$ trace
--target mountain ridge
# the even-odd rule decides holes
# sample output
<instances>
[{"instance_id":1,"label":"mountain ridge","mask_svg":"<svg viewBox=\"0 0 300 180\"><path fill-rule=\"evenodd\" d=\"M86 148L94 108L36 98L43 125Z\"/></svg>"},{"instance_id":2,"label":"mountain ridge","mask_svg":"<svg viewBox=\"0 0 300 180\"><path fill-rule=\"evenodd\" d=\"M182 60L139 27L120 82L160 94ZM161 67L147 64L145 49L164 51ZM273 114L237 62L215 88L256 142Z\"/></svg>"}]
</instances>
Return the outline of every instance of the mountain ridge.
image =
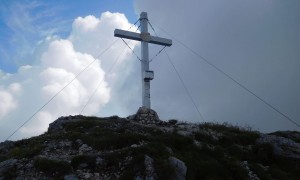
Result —
<instances>
[{"instance_id":1,"label":"mountain ridge","mask_svg":"<svg viewBox=\"0 0 300 180\"><path fill-rule=\"evenodd\" d=\"M203 123L199 124L182 122L174 119L167 121L161 121L154 110L141 107L136 114L123 118L116 116L102 118L81 116L83 115L61 117L49 125L48 131L42 135L17 141L7 141L0 144L0 179L64 179L68 180L83 179L134 179L138 180L147 179L300 179L300 132L294 131L282 131L266 134L246 128L224 124Z\"/></svg>"}]
</instances>

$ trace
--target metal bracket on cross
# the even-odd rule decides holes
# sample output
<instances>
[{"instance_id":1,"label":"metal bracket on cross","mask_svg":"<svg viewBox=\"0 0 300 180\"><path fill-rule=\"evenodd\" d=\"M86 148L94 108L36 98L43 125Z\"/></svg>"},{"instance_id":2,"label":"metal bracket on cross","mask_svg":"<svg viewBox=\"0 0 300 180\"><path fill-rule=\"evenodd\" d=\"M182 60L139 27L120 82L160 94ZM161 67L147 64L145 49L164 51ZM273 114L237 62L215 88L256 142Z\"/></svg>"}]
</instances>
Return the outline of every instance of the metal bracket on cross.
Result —
<instances>
[{"instance_id":1,"label":"metal bracket on cross","mask_svg":"<svg viewBox=\"0 0 300 180\"><path fill-rule=\"evenodd\" d=\"M143 11L140 15L141 33L137 33L118 29L115 29L114 34L115 37L117 37L129 39L134 40L141 41L141 54L142 58L141 61L142 89L142 106L149 108L151 108L150 97L150 82L154 77L154 72L149 70L149 49L148 44L150 43L159 45L168 46L168 47L172 45L172 40L155 36L151 36L149 32L148 31L148 20L147 13Z\"/></svg>"}]
</instances>

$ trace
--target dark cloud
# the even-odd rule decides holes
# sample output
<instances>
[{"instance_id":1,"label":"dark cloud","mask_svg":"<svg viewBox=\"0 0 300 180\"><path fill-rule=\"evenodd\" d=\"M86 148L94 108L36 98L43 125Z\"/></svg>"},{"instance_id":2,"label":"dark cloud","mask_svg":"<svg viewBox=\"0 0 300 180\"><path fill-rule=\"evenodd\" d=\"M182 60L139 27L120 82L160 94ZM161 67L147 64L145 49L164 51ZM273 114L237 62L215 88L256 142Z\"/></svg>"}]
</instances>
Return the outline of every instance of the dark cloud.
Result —
<instances>
[{"instance_id":1,"label":"dark cloud","mask_svg":"<svg viewBox=\"0 0 300 180\"><path fill-rule=\"evenodd\" d=\"M186 1L169 1L147 0L143 1L135 1L137 15L142 11L148 12L149 18L159 35L170 38L167 34L162 31L159 26L187 45L259 96L296 121L300 124L300 113L298 109L300 105L300 86L299 82L300 52L300 25L298 21L300 17L300 2L295 0L287 1L239 1L235 0L227 1L202 1L198 0ZM299 130L299 128L241 88L235 83L220 73L196 56L173 39L174 44L167 51L182 77L196 104L202 113L206 121L228 122L240 125L249 125L262 131L287 130ZM152 104L154 109L158 111L163 119L174 118L196 122L202 121L173 70L165 54L163 53L151 63L151 67L155 72L155 78L152 82ZM155 54L160 48L152 46L150 54Z\"/></svg>"}]
</instances>

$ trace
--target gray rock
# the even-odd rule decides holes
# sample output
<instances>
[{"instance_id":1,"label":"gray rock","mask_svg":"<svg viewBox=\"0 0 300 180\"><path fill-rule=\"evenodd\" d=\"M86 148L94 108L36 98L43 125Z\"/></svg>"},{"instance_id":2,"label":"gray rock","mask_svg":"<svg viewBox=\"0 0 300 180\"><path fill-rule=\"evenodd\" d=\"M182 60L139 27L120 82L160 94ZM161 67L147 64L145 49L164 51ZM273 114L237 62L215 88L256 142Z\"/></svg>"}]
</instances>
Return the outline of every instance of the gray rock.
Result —
<instances>
[{"instance_id":1,"label":"gray rock","mask_svg":"<svg viewBox=\"0 0 300 180\"><path fill-rule=\"evenodd\" d=\"M146 176L146 178L144 179L149 180L154 180L154 177L152 176Z\"/></svg>"},{"instance_id":2,"label":"gray rock","mask_svg":"<svg viewBox=\"0 0 300 180\"><path fill-rule=\"evenodd\" d=\"M194 140L193 142L195 143L193 144L200 148L202 147L202 143L200 141Z\"/></svg>"},{"instance_id":3,"label":"gray rock","mask_svg":"<svg viewBox=\"0 0 300 180\"><path fill-rule=\"evenodd\" d=\"M131 115L126 118L126 119L130 120L134 120L135 118L135 114L133 115Z\"/></svg>"},{"instance_id":4,"label":"gray rock","mask_svg":"<svg viewBox=\"0 0 300 180\"><path fill-rule=\"evenodd\" d=\"M161 122L157 114L154 110L144 107L140 107L136 114L134 119L135 121L142 122L143 120L143 123L150 124L156 124L161 123Z\"/></svg>"},{"instance_id":5,"label":"gray rock","mask_svg":"<svg viewBox=\"0 0 300 180\"><path fill-rule=\"evenodd\" d=\"M88 164L86 163L83 163L79 164L78 168L81 169L87 168L88 166Z\"/></svg>"},{"instance_id":6,"label":"gray rock","mask_svg":"<svg viewBox=\"0 0 300 180\"><path fill-rule=\"evenodd\" d=\"M72 146L72 142L67 140L65 141L60 141L58 144L58 146L62 148L65 147L71 147Z\"/></svg>"},{"instance_id":7,"label":"gray rock","mask_svg":"<svg viewBox=\"0 0 300 180\"><path fill-rule=\"evenodd\" d=\"M169 157L169 162L172 167L174 167L175 171L175 177L176 175L175 179L178 180L185 180L186 178L186 176L187 168L184 162L180 160L175 157Z\"/></svg>"},{"instance_id":8,"label":"gray rock","mask_svg":"<svg viewBox=\"0 0 300 180\"><path fill-rule=\"evenodd\" d=\"M0 175L1 175L5 172L11 168L15 166L15 164L19 161L15 159L7 159L9 160L2 161L0 164Z\"/></svg>"},{"instance_id":9,"label":"gray rock","mask_svg":"<svg viewBox=\"0 0 300 180\"><path fill-rule=\"evenodd\" d=\"M268 143L272 144L273 148L273 153L276 155L280 155L282 156L295 158L300 159L300 143L297 143L292 140L287 138L274 135L261 134L260 136L261 137L256 140L257 145L258 144Z\"/></svg>"},{"instance_id":10,"label":"gray rock","mask_svg":"<svg viewBox=\"0 0 300 180\"><path fill-rule=\"evenodd\" d=\"M78 180L78 177L77 176L73 174L68 174L70 175L65 175L64 178L64 180Z\"/></svg>"},{"instance_id":11,"label":"gray rock","mask_svg":"<svg viewBox=\"0 0 300 180\"><path fill-rule=\"evenodd\" d=\"M201 129L200 132L201 133L212 138L214 141L218 141L222 136L223 138L223 134L219 132L215 131L211 129Z\"/></svg>"},{"instance_id":12,"label":"gray rock","mask_svg":"<svg viewBox=\"0 0 300 180\"><path fill-rule=\"evenodd\" d=\"M98 173L94 173L95 178L99 178L100 176L100 174Z\"/></svg>"},{"instance_id":13,"label":"gray rock","mask_svg":"<svg viewBox=\"0 0 300 180\"><path fill-rule=\"evenodd\" d=\"M174 153L172 149L170 147L166 147L166 151L170 154L172 155Z\"/></svg>"},{"instance_id":14,"label":"gray rock","mask_svg":"<svg viewBox=\"0 0 300 180\"><path fill-rule=\"evenodd\" d=\"M79 148L79 154L84 154L85 152L89 152L93 149L92 148L85 144L82 144Z\"/></svg>"},{"instance_id":15,"label":"gray rock","mask_svg":"<svg viewBox=\"0 0 300 180\"><path fill-rule=\"evenodd\" d=\"M180 130L177 132L179 135L186 136L187 137L192 135L192 132L184 130Z\"/></svg>"},{"instance_id":16,"label":"gray rock","mask_svg":"<svg viewBox=\"0 0 300 180\"><path fill-rule=\"evenodd\" d=\"M80 147L83 143L81 139L77 139L75 142L76 142Z\"/></svg>"},{"instance_id":17,"label":"gray rock","mask_svg":"<svg viewBox=\"0 0 300 180\"><path fill-rule=\"evenodd\" d=\"M134 148L136 148L140 146L136 144L133 144L129 147Z\"/></svg>"},{"instance_id":18,"label":"gray rock","mask_svg":"<svg viewBox=\"0 0 300 180\"><path fill-rule=\"evenodd\" d=\"M144 179L140 176L136 176L135 179L136 180L142 180Z\"/></svg>"},{"instance_id":19,"label":"gray rock","mask_svg":"<svg viewBox=\"0 0 300 180\"><path fill-rule=\"evenodd\" d=\"M154 160L150 157L146 155L145 154L145 158L144 162L145 168L146 180L154 180L155 173L154 164Z\"/></svg>"},{"instance_id":20,"label":"gray rock","mask_svg":"<svg viewBox=\"0 0 300 180\"><path fill-rule=\"evenodd\" d=\"M0 151L4 153L7 153L9 150L10 149L14 147L14 142L12 141L3 141L5 142L1 142L0 145Z\"/></svg>"},{"instance_id":21,"label":"gray rock","mask_svg":"<svg viewBox=\"0 0 300 180\"><path fill-rule=\"evenodd\" d=\"M90 173L85 173L84 175L84 179L88 179L91 178L92 174Z\"/></svg>"},{"instance_id":22,"label":"gray rock","mask_svg":"<svg viewBox=\"0 0 300 180\"><path fill-rule=\"evenodd\" d=\"M104 164L104 160L100 157L97 157L96 160L96 165L103 165Z\"/></svg>"},{"instance_id":23,"label":"gray rock","mask_svg":"<svg viewBox=\"0 0 300 180\"><path fill-rule=\"evenodd\" d=\"M241 166L248 172L248 176L249 180L260 180L260 178L252 171L250 169L248 165L248 162L247 161L243 161L242 163L241 161Z\"/></svg>"},{"instance_id":24,"label":"gray rock","mask_svg":"<svg viewBox=\"0 0 300 180\"><path fill-rule=\"evenodd\" d=\"M25 170L26 168L27 170L33 168L33 161L28 162L25 166Z\"/></svg>"},{"instance_id":25,"label":"gray rock","mask_svg":"<svg viewBox=\"0 0 300 180\"><path fill-rule=\"evenodd\" d=\"M300 132L296 131L276 131L278 132L271 133L271 134L283 137L288 138L296 142L300 142Z\"/></svg>"}]
</instances>

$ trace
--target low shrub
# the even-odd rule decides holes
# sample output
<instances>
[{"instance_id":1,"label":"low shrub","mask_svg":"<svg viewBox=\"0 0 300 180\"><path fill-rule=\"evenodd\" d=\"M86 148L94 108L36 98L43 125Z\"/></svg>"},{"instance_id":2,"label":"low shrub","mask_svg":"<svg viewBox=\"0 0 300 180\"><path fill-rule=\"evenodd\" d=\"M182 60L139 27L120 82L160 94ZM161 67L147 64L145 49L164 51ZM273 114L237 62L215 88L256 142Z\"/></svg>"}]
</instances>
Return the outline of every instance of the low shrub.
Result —
<instances>
[{"instance_id":1,"label":"low shrub","mask_svg":"<svg viewBox=\"0 0 300 180\"><path fill-rule=\"evenodd\" d=\"M84 164L88 165L86 167L82 167L82 168L86 168L93 169L96 167L96 158L95 156L79 155L74 157L73 157L71 161L71 164L74 169L75 169L79 168L80 164L86 163Z\"/></svg>"},{"instance_id":2,"label":"low shrub","mask_svg":"<svg viewBox=\"0 0 300 180\"><path fill-rule=\"evenodd\" d=\"M174 179L175 170L170 164L168 159L163 159L158 158L154 159L154 165L156 172L158 175L158 179L170 180Z\"/></svg>"},{"instance_id":3,"label":"low shrub","mask_svg":"<svg viewBox=\"0 0 300 180\"><path fill-rule=\"evenodd\" d=\"M174 119L170 119L169 121L168 119L168 123L172 125L174 125L178 123L178 120Z\"/></svg>"},{"instance_id":4,"label":"low shrub","mask_svg":"<svg viewBox=\"0 0 300 180\"><path fill-rule=\"evenodd\" d=\"M232 145L234 144L245 145L249 145L254 143L257 138L259 138L259 133L255 131L252 131L251 128L243 128L238 126L234 126L227 123L221 124L208 123L204 123L199 125L200 130L201 129L210 129L214 131L222 134L222 135L217 144L218 144L222 145L223 147L227 147ZM216 144L216 142L208 135L204 134L199 131L196 135L196 139L197 141L197 137L201 142L201 140L205 142L212 143Z\"/></svg>"},{"instance_id":5,"label":"low shrub","mask_svg":"<svg viewBox=\"0 0 300 180\"><path fill-rule=\"evenodd\" d=\"M226 152L230 155L236 158L237 159L242 159L242 158L244 154L243 150L237 145L231 145L233 146L228 146L230 147L226 148Z\"/></svg>"},{"instance_id":6,"label":"low shrub","mask_svg":"<svg viewBox=\"0 0 300 180\"><path fill-rule=\"evenodd\" d=\"M142 140L143 142L144 137L141 135L136 134L132 133L125 133L121 134L110 132L106 132L105 135L101 133L93 134L89 135L82 139L85 143L89 145L98 150L103 150L118 149L122 148L127 147L133 144L139 144Z\"/></svg>"},{"instance_id":7,"label":"low shrub","mask_svg":"<svg viewBox=\"0 0 300 180\"><path fill-rule=\"evenodd\" d=\"M16 179L16 174L17 168L16 166L12 166L14 167L6 168L1 169L0 178L1 179Z\"/></svg>"},{"instance_id":8,"label":"low shrub","mask_svg":"<svg viewBox=\"0 0 300 180\"><path fill-rule=\"evenodd\" d=\"M48 175L50 175L54 177L59 177L64 175L70 172L71 170L71 168L70 164L64 161L50 160L52 159L42 158L38 158L34 160L34 167L39 170L43 172Z\"/></svg>"},{"instance_id":9,"label":"low shrub","mask_svg":"<svg viewBox=\"0 0 300 180\"><path fill-rule=\"evenodd\" d=\"M249 153L248 159L249 157L249 161L253 161L264 164L268 164L272 163L274 159L273 152L273 148L272 144L266 143L262 144L257 144L252 147L252 151L253 152Z\"/></svg>"},{"instance_id":10,"label":"low shrub","mask_svg":"<svg viewBox=\"0 0 300 180\"><path fill-rule=\"evenodd\" d=\"M175 133L171 134L161 134L152 136L149 140L153 142L163 143L164 144L172 149L172 150L177 151L183 151L192 148L196 147L195 146L192 139L190 137L186 137Z\"/></svg>"},{"instance_id":11,"label":"low shrub","mask_svg":"<svg viewBox=\"0 0 300 180\"><path fill-rule=\"evenodd\" d=\"M200 132L196 132L195 135L195 140L202 142L210 143L211 144L215 144L216 142L211 135L204 133Z\"/></svg>"},{"instance_id":12,"label":"low shrub","mask_svg":"<svg viewBox=\"0 0 300 180\"><path fill-rule=\"evenodd\" d=\"M15 158L19 158L17 159L24 158L29 158L33 157L39 153L42 149L42 145L38 144L34 144L33 143L29 144L29 146L24 146L16 147L11 150L9 154L11 156L9 157Z\"/></svg>"},{"instance_id":13,"label":"low shrub","mask_svg":"<svg viewBox=\"0 0 300 180\"><path fill-rule=\"evenodd\" d=\"M7 155L0 154L0 162L7 160L9 157L5 156Z\"/></svg>"},{"instance_id":14,"label":"low shrub","mask_svg":"<svg viewBox=\"0 0 300 180\"><path fill-rule=\"evenodd\" d=\"M271 174L272 178L284 180L289 180L294 178L289 177L289 174L288 173L283 171L278 167L276 165L272 165L269 170L270 174Z\"/></svg>"}]
</instances>

